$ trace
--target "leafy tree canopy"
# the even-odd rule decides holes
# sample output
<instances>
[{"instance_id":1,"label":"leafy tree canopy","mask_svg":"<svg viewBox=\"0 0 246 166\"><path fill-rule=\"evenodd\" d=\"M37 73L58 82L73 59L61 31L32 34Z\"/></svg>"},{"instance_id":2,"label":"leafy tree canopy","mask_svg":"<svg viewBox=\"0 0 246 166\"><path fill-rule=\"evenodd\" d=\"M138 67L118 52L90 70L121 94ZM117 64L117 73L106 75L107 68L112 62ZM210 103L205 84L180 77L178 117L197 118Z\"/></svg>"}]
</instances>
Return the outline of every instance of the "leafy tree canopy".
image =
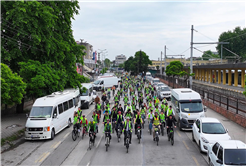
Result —
<instances>
[{"instance_id":1,"label":"leafy tree canopy","mask_svg":"<svg viewBox=\"0 0 246 166\"><path fill-rule=\"evenodd\" d=\"M246 28L243 28L237 27L232 31L229 30L229 31L221 33L218 40L220 41L218 42L228 42L230 43L222 46L230 50L235 53L241 57L241 61L245 61L246 59ZM234 55L228 51L224 49L223 50L223 59L225 59L227 57L236 56ZM221 54L221 45L218 45L216 48L219 54L220 56Z\"/></svg>"},{"instance_id":2,"label":"leafy tree canopy","mask_svg":"<svg viewBox=\"0 0 246 166\"><path fill-rule=\"evenodd\" d=\"M23 82L21 77L16 74L18 73L12 73L11 69L6 65L2 63L1 64L1 100L2 104L13 105L11 104L17 103L21 103L22 98L25 93L26 83Z\"/></svg>"},{"instance_id":3,"label":"leafy tree canopy","mask_svg":"<svg viewBox=\"0 0 246 166\"><path fill-rule=\"evenodd\" d=\"M210 50L208 50L204 52L202 56L203 60L207 60L215 58L219 58L219 55L213 54L214 53Z\"/></svg>"},{"instance_id":4,"label":"leafy tree canopy","mask_svg":"<svg viewBox=\"0 0 246 166\"><path fill-rule=\"evenodd\" d=\"M109 59L107 57L104 61L106 67L110 67L110 63L111 63Z\"/></svg>"}]
</instances>

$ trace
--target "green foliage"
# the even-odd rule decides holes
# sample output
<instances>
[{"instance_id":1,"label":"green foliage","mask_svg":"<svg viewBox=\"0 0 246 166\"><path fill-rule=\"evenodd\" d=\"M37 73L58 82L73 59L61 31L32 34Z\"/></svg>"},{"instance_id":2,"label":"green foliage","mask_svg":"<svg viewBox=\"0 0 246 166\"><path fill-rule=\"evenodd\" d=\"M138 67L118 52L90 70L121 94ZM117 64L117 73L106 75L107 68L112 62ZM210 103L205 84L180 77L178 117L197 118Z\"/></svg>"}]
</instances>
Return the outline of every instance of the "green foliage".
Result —
<instances>
[{"instance_id":1,"label":"green foliage","mask_svg":"<svg viewBox=\"0 0 246 166\"><path fill-rule=\"evenodd\" d=\"M181 76L179 75L183 74L184 68L183 64L179 61L172 61L166 68L166 74L169 76L174 76L172 77L177 76Z\"/></svg>"},{"instance_id":2,"label":"green foliage","mask_svg":"<svg viewBox=\"0 0 246 166\"><path fill-rule=\"evenodd\" d=\"M242 58L242 61L246 60L246 28L241 29L240 27L236 27L233 31L229 31L221 33L218 40L220 41L218 42L231 42L228 44L222 46L230 50L238 55ZM224 59L229 56L236 56L224 49L223 50L223 59ZM220 56L221 54L221 45L218 45L216 48L219 54Z\"/></svg>"},{"instance_id":3,"label":"green foliage","mask_svg":"<svg viewBox=\"0 0 246 166\"><path fill-rule=\"evenodd\" d=\"M99 72L103 74L107 72L108 68L104 68Z\"/></svg>"},{"instance_id":4,"label":"green foliage","mask_svg":"<svg viewBox=\"0 0 246 166\"><path fill-rule=\"evenodd\" d=\"M128 58L128 60L124 62L124 67L125 71L131 71L132 74L136 75L140 73L144 72L146 73L148 69L148 65L152 65L152 63L149 59L149 56L143 51L139 51L137 52L136 52L134 57L132 57L132 56Z\"/></svg>"},{"instance_id":5,"label":"green foliage","mask_svg":"<svg viewBox=\"0 0 246 166\"><path fill-rule=\"evenodd\" d=\"M23 82L21 77L16 74L18 73L12 73L11 69L6 65L2 63L1 64L1 100L2 104L13 105L11 104L17 103L21 103L22 98L25 93L26 85L27 84Z\"/></svg>"},{"instance_id":6,"label":"green foliage","mask_svg":"<svg viewBox=\"0 0 246 166\"><path fill-rule=\"evenodd\" d=\"M118 67L120 68L124 68L124 63L121 64L120 63Z\"/></svg>"},{"instance_id":7,"label":"green foliage","mask_svg":"<svg viewBox=\"0 0 246 166\"><path fill-rule=\"evenodd\" d=\"M104 61L106 67L110 67L110 63L111 63L109 59L107 57Z\"/></svg>"},{"instance_id":8,"label":"green foliage","mask_svg":"<svg viewBox=\"0 0 246 166\"><path fill-rule=\"evenodd\" d=\"M219 55L213 54L211 50L207 50L209 51L205 51L202 56L203 60L207 60L215 58L219 58Z\"/></svg>"},{"instance_id":9,"label":"green foliage","mask_svg":"<svg viewBox=\"0 0 246 166\"><path fill-rule=\"evenodd\" d=\"M71 19L74 19L74 15L78 13L79 8L78 1L74 0L75 1L5 1L1 2L1 14L3 19L1 24L2 36L1 47L2 61L10 67L12 71L16 72L21 74L27 84L27 95L30 96L36 97L48 94L56 90L61 90L65 88L76 87L81 87L81 83L89 80L76 72L76 63L80 63L83 64L83 57L85 54L83 51L85 47L76 43L71 29L72 25Z\"/></svg>"}]
</instances>

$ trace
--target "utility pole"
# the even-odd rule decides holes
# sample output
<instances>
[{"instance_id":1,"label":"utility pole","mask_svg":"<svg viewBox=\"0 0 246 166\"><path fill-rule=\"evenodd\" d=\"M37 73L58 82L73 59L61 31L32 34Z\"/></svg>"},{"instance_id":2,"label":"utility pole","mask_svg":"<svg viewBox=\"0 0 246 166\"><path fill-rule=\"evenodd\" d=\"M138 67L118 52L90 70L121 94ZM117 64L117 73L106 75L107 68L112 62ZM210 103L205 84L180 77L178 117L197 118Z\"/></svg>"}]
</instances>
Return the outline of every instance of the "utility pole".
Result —
<instances>
[{"instance_id":1,"label":"utility pole","mask_svg":"<svg viewBox=\"0 0 246 166\"><path fill-rule=\"evenodd\" d=\"M160 74L162 74L162 50L161 52L161 57L160 70Z\"/></svg>"},{"instance_id":2,"label":"utility pole","mask_svg":"<svg viewBox=\"0 0 246 166\"><path fill-rule=\"evenodd\" d=\"M191 44L190 42L191 46L190 52L191 50L190 55L190 74L194 73L193 72L193 29L194 31L193 26L192 24L191 31ZM190 76L190 89L192 89L192 76Z\"/></svg>"},{"instance_id":3,"label":"utility pole","mask_svg":"<svg viewBox=\"0 0 246 166\"><path fill-rule=\"evenodd\" d=\"M138 64L138 73L136 74L139 74L139 70L141 62L141 51L140 49L140 54Z\"/></svg>"},{"instance_id":4,"label":"utility pole","mask_svg":"<svg viewBox=\"0 0 246 166\"><path fill-rule=\"evenodd\" d=\"M165 69L165 76L166 74L166 44L164 47L164 57Z\"/></svg>"},{"instance_id":5,"label":"utility pole","mask_svg":"<svg viewBox=\"0 0 246 166\"><path fill-rule=\"evenodd\" d=\"M223 53L222 55L223 49L223 44L221 44L221 65L222 63L222 57Z\"/></svg>"}]
</instances>

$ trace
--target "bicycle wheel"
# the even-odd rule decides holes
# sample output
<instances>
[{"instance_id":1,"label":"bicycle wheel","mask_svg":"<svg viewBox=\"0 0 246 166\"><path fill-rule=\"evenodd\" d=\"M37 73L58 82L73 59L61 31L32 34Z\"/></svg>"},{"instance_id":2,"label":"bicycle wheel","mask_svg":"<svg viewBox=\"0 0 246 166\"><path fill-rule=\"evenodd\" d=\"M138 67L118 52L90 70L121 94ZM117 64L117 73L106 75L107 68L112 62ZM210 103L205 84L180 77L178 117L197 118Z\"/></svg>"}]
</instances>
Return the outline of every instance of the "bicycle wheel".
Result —
<instances>
[{"instance_id":1,"label":"bicycle wheel","mask_svg":"<svg viewBox=\"0 0 246 166\"><path fill-rule=\"evenodd\" d=\"M83 131L82 136L82 140L84 138L84 134L85 134Z\"/></svg>"},{"instance_id":2,"label":"bicycle wheel","mask_svg":"<svg viewBox=\"0 0 246 166\"><path fill-rule=\"evenodd\" d=\"M92 146L91 140L89 140L89 148L91 151L91 144Z\"/></svg>"},{"instance_id":3,"label":"bicycle wheel","mask_svg":"<svg viewBox=\"0 0 246 166\"><path fill-rule=\"evenodd\" d=\"M78 131L74 130L72 132L72 138L74 142L77 138L77 132Z\"/></svg>"}]
</instances>

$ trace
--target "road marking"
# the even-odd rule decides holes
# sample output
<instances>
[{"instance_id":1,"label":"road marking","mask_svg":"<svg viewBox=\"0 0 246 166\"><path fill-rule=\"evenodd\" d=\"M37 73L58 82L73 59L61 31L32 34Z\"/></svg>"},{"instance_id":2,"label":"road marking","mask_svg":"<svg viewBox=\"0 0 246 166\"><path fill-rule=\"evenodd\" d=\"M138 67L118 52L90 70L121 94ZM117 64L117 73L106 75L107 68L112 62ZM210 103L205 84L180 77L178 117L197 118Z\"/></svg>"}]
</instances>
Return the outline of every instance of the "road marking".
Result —
<instances>
[{"instance_id":1,"label":"road marking","mask_svg":"<svg viewBox=\"0 0 246 166\"><path fill-rule=\"evenodd\" d=\"M53 147L53 149L57 148L61 142L61 141L57 142Z\"/></svg>"},{"instance_id":2,"label":"road marking","mask_svg":"<svg viewBox=\"0 0 246 166\"><path fill-rule=\"evenodd\" d=\"M96 147L96 149L99 145L103 136L104 135L102 135Z\"/></svg>"},{"instance_id":3,"label":"road marking","mask_svg":"<svg viewBox=\"0 0 246 166\"><path fill-rule=\"evenodd\" d=\"M195 162L197 166L200 166L197 160L193 155L192 157Z\"/></svg>"},{"instance_id":4,"label":"road marking","mask_svg":"<svg viewBox=\"0 0 246 166\"><path fill-rule=\"evenodd\" d=\"M69 134L68 132L64 137L64 140Z\"/></svg>"},{"instance_id":5,"label":"road marking","mask_svg":"<svg viewBox=\"0 0 246 166\"><path fill-rule=\"evenodd\" d=\"M180 135L179 131L176 130L176 131L179 136L180 137L181 137L181 133Z\"/></svg>"},{"instance_id":6,"label":"road marking","mask_svg":"<svg viewBox=\"0 0 246 166\"><path fill-rule=\"evenodd\" d=\"M90 162L88 162L87 166L89 166Z\"/></svg>"},{"instance_id":7,"label":"road marking","mask_svg":"<svg viewBox=\"0 0 246 166\"><path fill-rule=\"evenodd\" d=\"M51 148L53 148L57 142L54 142L51 146Z\"/></svg>"},{"instance_id":8,"label":"road marking","mask_svg":"<svg viewBox=\"0 0 246 166\"><path fill-rule=\"evenodd\" d=\"M184 144L187 149L188 151L189 149L189 148L185 142L184 140L183 142Z\"/></svg>"},{"instance_id":9,"label":"road marking","mask_svg":"<svg viewBox=\"0 0 246 166\"><path fill-rule=\"evenodd\" d=\"M41 158L46 154L46 152L44 153L36 160L35 161L36 164L40 159Z\"/></svg>"},{"instance_id":10,"label":"road marking","mask_svg":"<svg viewBox=\"0 0 246 166\"><path fill-rule=\"evenodd\" d=\"M41 162L50 154L50 153L51 152L46 152L46 154L38 161Z\"/></svg>"}]
</instances>

